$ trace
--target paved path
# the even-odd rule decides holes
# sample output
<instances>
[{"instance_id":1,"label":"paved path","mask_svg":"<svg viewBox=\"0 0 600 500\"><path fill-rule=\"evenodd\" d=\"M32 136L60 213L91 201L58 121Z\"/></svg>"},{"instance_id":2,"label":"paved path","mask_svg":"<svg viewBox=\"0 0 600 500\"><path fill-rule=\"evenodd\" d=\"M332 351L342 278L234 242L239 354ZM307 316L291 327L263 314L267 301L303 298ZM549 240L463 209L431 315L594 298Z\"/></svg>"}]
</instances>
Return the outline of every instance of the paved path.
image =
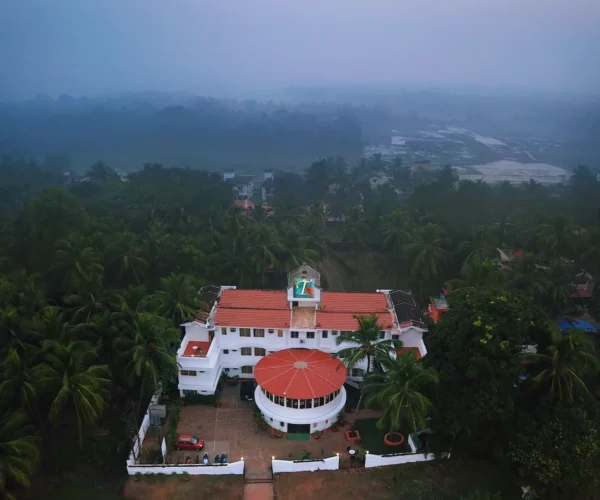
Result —
<instances>
[{"instance_id":1,"label":"paved path","mask_svg":"<svg viewBox=\"0 0 600 500\"><path fill-rule=\"evenodd\" d=\"M330 291L343 292L344 288L342 279L337 269L330 258L327 258L321 262L319 266L323 272L326 277L329 288Z\"/></svg>"},{"instance_id":2,"label":"paved path","mask_svg":"<svg viewBox=\"0 0 600 500\"><path fill-rule=\"evenodd\" d=\"M246 483L244 487L244 491L243 500L273 500L274 494L273 483Z\"/></svg>"}]
</instances>

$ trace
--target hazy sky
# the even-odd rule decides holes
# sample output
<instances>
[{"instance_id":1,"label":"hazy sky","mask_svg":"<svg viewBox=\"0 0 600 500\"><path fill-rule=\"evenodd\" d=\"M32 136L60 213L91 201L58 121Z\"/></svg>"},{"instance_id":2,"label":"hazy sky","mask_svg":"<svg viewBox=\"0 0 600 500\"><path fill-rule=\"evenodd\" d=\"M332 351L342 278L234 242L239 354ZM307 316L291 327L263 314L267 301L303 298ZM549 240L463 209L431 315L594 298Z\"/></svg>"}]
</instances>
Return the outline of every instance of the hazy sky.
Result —
<instances>
[{"instance_id":1,"label":"hazy sky","mask_svg":"<svg viewBox=\"0 0 600 500\"><path fill-rule=\"evenodd\" d=\"M41 92L78 95L133 90L191 91L205 94L228 88L240 90L292 85L329 84L472 84L520 86L590 92L600 88L600 0L0 0L0 97L29 97Z\"/></svg>"}]
</instances>

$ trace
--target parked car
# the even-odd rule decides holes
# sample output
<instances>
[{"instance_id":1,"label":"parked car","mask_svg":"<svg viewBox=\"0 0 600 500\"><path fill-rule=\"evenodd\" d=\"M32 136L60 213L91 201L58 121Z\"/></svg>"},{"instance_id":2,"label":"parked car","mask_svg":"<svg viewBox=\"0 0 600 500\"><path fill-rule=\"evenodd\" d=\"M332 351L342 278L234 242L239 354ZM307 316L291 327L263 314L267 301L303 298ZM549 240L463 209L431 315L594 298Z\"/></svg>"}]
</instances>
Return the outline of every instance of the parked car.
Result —
<instances>
[{"instance_id":1,"label":"parked car","mask_svg":"<svg viewBox=\"0 0 600 500\"><path fill-rule=\"evenodd\" d=\"M175 443L175 448L178 450L199 450L203 449L204 445L204 440L199 439L197 436L187 435L179 435Z\"/></svg>"}]
</instances>

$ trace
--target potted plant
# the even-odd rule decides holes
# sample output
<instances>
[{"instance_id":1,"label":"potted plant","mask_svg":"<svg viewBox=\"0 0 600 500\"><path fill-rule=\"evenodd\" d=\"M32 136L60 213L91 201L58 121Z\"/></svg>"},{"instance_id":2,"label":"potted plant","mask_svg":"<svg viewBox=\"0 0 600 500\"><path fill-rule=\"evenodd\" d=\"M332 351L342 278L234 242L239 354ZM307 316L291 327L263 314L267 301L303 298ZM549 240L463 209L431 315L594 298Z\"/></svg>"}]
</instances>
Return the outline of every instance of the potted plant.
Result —
<instances>
[{"instance_id":1,"label":"potted plant","mask_svg":"<svg viewBox=\"0 0 600 500\"><path fill-rule=\"evenodd\" d=\"M322 436L322 432L318 430L311 434L314 439L318 439Z\"/></svg>"},{"instance_id":2,"label":"potted plant","mask_svg":"<svg viewBox=\"0 0 600 500\"><path fill-rule=\"evenodd\" d=\"M344 426L346 423L345 416L343 412L340 412L339 416L338 414L337 425L342 426Z\"/></svg>"},{"instance_id":3,"label":"potted plant","mask_svg":"<svg viewBox=\"0 0 600 500\"><path fill-rule=\"evenodd\" d=\"M275 431L275 435L277 438L281 438L283 435L282 431L278 429Z\"/></svg>"},{"instance_id":4,"label":"potted plant","mask_svg":"<svg viewBox=\"0 0 600 500\"><path fill-rule=\"evenodd\" d=\"M331 431L334 432L338 432L339 429L338 428L336 424L333 424L330 428Z\"/></svg>"}]
</instances>

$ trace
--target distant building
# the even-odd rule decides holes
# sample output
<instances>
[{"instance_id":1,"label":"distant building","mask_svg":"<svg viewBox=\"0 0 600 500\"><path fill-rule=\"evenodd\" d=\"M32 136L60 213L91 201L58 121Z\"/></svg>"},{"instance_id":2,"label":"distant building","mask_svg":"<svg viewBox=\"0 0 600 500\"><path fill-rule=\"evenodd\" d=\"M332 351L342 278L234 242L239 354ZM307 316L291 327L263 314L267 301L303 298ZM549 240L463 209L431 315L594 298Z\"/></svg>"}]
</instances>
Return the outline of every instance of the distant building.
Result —
<instances>
[{"instance_id":1,"label":"distant building","mask_svg":"<svg viewBox=\"0 0 600 500\"><path fill-rule=\"evenodd\" d=\"M236 175L234 170L225 170L223 174L223 180L230 183L232 187L233 200L250 200L254 193L254 184L253 180L254 176L250 175Z\"/></svg>"},{"instance_id":2,"label":"distant building","mask_svg":"<svg viewBox=\"0 0 600 500\"><path fill-rule=\"evenodd\" d=\"M274 180L275 176L273 170L264 170L263 182L261 188L261 196L262 200L266 202L268 199L273 197L274 193Z\"/></svg>"},{"instance_id":3,"label":"distant building","mask_svg":"<svg viewBox=\"0 0 600 500\"><path fill-rule=\"evenodd\" d=\"M574 292L569 295L573 298L586 299L591 299L596 287L596 281L593 276L584 270L580 270L577 274L573 275L572 279L571 284L574 288Z\"/></svg>"},{"instance_id":4,"label":"distant building","mask_svg":"<svg viewBox=\"0 0 600 500\"><path fill-rule=\"evenodd\" d=\"M421 161L417 161L413 162L412 167L412 172L414 173L423 172L427 172L431 170L431 162L428 160L423 160Z\"/></svg>"},{"instance_id":5,"label":"distant building","mask_svg":"<svg viewBox=\"0 0 600 500\"><path fill-rule=\"evenodd\" d=\"M430 303L428 307L428 311L430 316L435 323L438 323L443 315L447 313L449 310L448 304L445 295L441 295L438 297L430 297Z\"/></svg>"},{"instance_id":6,"label":"distant building","mask_svg":"<svg viewBox=\"0 0 600 500\"><path fill-rule=\"evenodd\" d=\"M513 269L514 261L523 259L524 255L524 251L520 249L504 249L496 248L500 258L497 259L497 264L503 269Z\"/></svg>"}]
</instances>

